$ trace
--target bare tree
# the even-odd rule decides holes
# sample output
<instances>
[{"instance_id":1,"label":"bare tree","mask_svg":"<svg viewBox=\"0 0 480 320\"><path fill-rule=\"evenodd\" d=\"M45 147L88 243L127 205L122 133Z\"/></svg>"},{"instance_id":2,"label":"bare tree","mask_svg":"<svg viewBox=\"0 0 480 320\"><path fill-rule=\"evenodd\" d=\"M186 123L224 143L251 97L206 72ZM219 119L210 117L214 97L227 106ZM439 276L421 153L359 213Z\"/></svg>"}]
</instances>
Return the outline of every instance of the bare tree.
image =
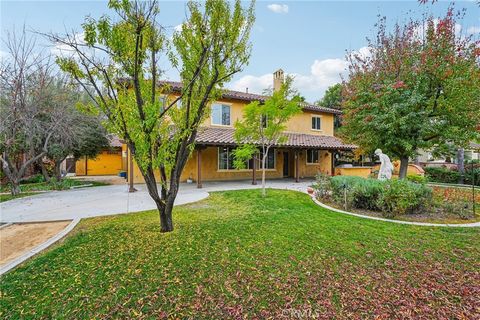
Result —
<instances>
[{"instance_id":1,"label":"bare tree","mask_svg":"<svg viewBox=\"0 0 480 320\"><path fill-rule=\"evenodd\" d=\"M7 34L5 45L7 49L7 57L2 58L0 65L0 150L1 154L0 159L3 171L12 185L11 191L14 196L20 192L19 184L24 177L29 167L41 158L46 155L48 146L55 132L62 126L64 101L58 97L52 87L58 79L50 57L36 51L37 50L35 38L28 36L23 29L19 34L14 32ZM60 86L66 90L68 84L61 81Z\"/></svg>"}]
</instances>

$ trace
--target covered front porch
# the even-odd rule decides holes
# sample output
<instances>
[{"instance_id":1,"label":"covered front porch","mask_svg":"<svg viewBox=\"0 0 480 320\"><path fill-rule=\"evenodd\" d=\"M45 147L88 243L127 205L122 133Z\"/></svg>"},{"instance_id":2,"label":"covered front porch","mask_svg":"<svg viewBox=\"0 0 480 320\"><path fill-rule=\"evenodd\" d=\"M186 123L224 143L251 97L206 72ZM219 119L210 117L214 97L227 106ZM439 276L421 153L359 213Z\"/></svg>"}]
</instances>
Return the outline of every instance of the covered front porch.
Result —
<instances>
[{"instance_id":1,"label":"covered front porch","mask_svg":"<svg viewBox=\"0 0 480 320\"><path fill-rule=\"evenodd\" d=\"M249 180L252 185L257 185L262 175L261 161L251 159L246 165L246 169L237 169L233 167L233 162L232 155L235 145L197 145L194 152L188 162L183 172L181 181L186 182L195 183L198 188L202 188L205 181L245 181ZM335 151L331 150L311 148L272 147L267 157L266 166L266 178L272 181L284 179L298 183L302 179L313 179L318 172L330 175L334 174L333 161Z\"/></svg>"}]
</instances>

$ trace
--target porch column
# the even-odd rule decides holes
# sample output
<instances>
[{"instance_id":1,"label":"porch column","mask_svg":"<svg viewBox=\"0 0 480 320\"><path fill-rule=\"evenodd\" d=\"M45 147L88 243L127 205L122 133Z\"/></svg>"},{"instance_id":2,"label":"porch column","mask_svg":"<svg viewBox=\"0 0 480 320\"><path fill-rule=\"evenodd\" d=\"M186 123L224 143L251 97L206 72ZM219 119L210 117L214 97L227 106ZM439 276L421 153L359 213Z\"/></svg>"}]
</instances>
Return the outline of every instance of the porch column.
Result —
<instances>
[{"instance_id":1,"label":"porch column","mask_svg":"<svg viewBox=\"0 0 480 320\"><path fill-rule=\"evenodd\" d=\"M129 156L129 180L129 188L128 192L132 193L133 192L137 191L134 187L134 176L133 172L134 168L133 163L133 158L132 153L130 148L128 148Z\"/></svg>"},{"instance_id":2,"label":"porch column","mask_svg":"<svg viewBox=\"0 0 480 320\"><path fill-rule=\"evenodd\" d=\"M335 174L335 156L336 154L334 150L332 150L331 153L331 176L334 176Z\"/></svg>"},{"instance_id":3,"label":"porch column","mask_svg":"<svg viewBox=\"0 0 480 320\"><path fill-rule=\"evenodd\" d=\"M299 151L297 150L295 150L295 182L299 182Z\"/></svg>"},{"instance_id":4,"label":"porch column","mask_svg":"<svg viewBox=\"0 0 480 320\"><path fill-rule=\"evenodd\" d=\"M201 167L201 158L202 150L201 148L197 148L197 188L202 188Z\"/></svg>"},{"instance_id":5,"label":"porch column","mask_svg":"<svg viewBox=\"0 0 480 320\"><path fill-rule=\"evenodd\" d=\"M252 185L257 185L256 176L256 164L255 157L253 157L252 162Z\"/></svg>"}]
</instances>

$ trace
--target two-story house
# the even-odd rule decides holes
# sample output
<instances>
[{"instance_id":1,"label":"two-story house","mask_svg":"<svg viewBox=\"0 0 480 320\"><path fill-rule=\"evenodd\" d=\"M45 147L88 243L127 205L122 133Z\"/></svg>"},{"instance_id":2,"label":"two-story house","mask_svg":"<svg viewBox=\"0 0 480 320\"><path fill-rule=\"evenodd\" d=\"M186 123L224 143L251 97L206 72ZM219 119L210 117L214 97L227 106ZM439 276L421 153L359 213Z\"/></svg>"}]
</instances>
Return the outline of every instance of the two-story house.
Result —
<instances>
[{"instance_id":1,"label":"two-story house","mask_svg":"<svg viewBox=\"0 0 480 320\"><path fill-rule=\"evenodd\" d=\"M279 178L294 178L297 182L300 178L313 177L320 172L331 175L334 173L333 161L335 152L339 150L352 150L356 146L345 144L334 136L334 117L340 111L315 105L305 104L301 107L303 112L291 118L286 125L287 129L284 134L288 137L287 142L270 149L268 156L266 176L270 179ZM181 176L181 182L190 181L195 181L198 187L202 187L202 181L237 180L246 180L251 179L255 185L261 163L249 162L246 169L239 170L233 167L233 151L236 146L234 138L234 123L243 116L243 108L252 101L264 101L269 97L262 95L228 90L223 93L222 98L211 105L211 113L199 129L196 139L195 149L188 161ZM284 74L281 69L273 74L274 90L279 89L284 80ZM138 168L134 163L133 168L133 181L138 184L144 181ZM181 93L182 84L177 82L169 82L172 92Z\"/></svg>"}]
</instances>

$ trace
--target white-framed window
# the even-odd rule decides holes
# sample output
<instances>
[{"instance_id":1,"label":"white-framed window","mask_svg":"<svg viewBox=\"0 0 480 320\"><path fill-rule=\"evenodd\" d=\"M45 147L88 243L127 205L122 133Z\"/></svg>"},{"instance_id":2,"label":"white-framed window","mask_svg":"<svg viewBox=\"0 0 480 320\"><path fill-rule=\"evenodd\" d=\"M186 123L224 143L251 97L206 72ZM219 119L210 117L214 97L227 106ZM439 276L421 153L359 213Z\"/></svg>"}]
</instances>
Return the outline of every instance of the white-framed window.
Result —
<instances>
[{"instance_id":1,"label":"white-framed window","mask_svg":"<svg viewBox=\"0 0 480 320\"><path fill-rule=\"evenodd\" d=\"M234 159L235 161L234 153L235 147L218 147L218 170L237 170L234 166ZM275 163L276 161L274 149L270 149L267 156L265 163L266 165L266 169L275 169ZM260 150L259 159L256 163L256 169L262 169L262 163L261 159L262 159L263 154ZM245 162L245 169L253 169L253 158Z\"/></svg>"},{"instance_id":2,"label":"white-framed window","mask_svg":"<svg viewBox=\"0 0 480 320\"><path fill-rule=\"evenodd\" d=\"M318 164L319 158L319 154L318 150L312 149L307 149L307 153L306 162L308 164Z\"/></svg>"},{"instance_id":3,"label":"white-framed window","mask_svg":"<svg viewBox=\"0 0 480 320\"><path fill-rule=\"evenodd\" d=\"M231 109L230 105L216 103L212 105L211 112L211 122L213 125L217 125L230 126L231 124Z\"/></svg>"},{"instance_id":4,"label":"white-framed window","mask_svg":"<svg viewBox=\"0 0 480 320\"><path fill-rule=\"evenodd\" d=\"M319 116L312 116L312 130L321 130L321 117Z\"/></svg>"},{"instance_id":5,"label":"white-framed window","mask_svg":"<svg viewBox=\"0 0 480 320\"><path fill-rule=\"evenodd\" d=\"M237 170L234 166L234 162L235 158L234 153L235 147L219 147L218 150L218 170ZM251 169L253 165L252 162L254 160L250 160L245 162L245 169Z\"/></svg>"},{"instance_id":6,"label":"white-framed window","mask_svg":"<svg viewBox=\"0 0 480 320\"><path fill-rule=\"evenodd\" d=\"M230 170L234 169L234 153L233 155L234 148L230 147L219 147L218 150L218 169L221 170Z\"/></svg>"},{"instance_id":7,"label":"white-framed window","mask_svg":"<svg viewBox=\"0 0 480 320\"><path fill-rule=\"evenodd\" d=\"M265 163L265 168L268 169L275 169L275 164L276 160L275 156L275 152L273 148L270 148L268 152L267 157ZM260 162L258 166L256 166L260 169L264 169L262 167L262 163L261 159L263 159L263 153L261 150L259 156Z\"/></svg>"}]
</instances>

